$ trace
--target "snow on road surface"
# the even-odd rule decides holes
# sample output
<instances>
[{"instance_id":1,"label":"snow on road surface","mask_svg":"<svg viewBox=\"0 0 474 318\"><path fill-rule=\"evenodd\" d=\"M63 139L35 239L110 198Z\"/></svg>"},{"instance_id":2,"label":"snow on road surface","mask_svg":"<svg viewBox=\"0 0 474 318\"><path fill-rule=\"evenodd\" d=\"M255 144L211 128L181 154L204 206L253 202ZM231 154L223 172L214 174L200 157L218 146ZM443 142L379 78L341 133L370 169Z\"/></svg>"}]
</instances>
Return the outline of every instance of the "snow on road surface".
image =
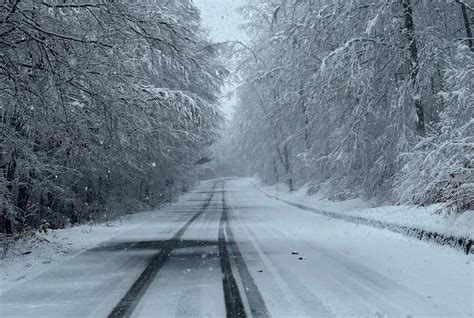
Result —
<instances>
[{"instance_id":1,"label":"snow on road surface","mask_svg":"<svg viewBox=\"0 0 474 318\"><path fill-rule=\"evenodd\" d=\"M149 221L98 246L44 271L39 275L0 294L0 317L221 317L225 316L284 317L474 317L474 259L453 249L440 247L386 231L332 219L299 209L269 198L255 188L248 179L204 181L199 188L170 209L150 215Z\"/></svg>"}]
</instances>

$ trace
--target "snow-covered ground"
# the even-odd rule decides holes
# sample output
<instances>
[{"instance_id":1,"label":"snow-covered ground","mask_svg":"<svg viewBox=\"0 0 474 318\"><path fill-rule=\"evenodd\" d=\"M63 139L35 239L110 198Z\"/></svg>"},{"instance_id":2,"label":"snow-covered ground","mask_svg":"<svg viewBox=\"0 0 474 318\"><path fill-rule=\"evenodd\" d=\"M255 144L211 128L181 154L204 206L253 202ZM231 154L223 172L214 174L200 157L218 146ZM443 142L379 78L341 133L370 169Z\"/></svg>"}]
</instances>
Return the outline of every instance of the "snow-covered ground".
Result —
<instances>
[{"instance_id":1,"label":"snow-covered ground","mask_svg":"<svg viewBox=\"0 0 474 318\"><path fill-rule=\"evenodd\" d=\"M236 217L233 226L237 241L252 246L256 253L247 253L245 257L251 271L263 269L261 274L254 277L271 312L276 312L278 317L313 317L474 317L474 255L467 256L451 248L442 247L387 231L330 218L296 208L269 198L256 189L251 179L239 179L229 184L229 204L233 207ZM298 256L291 255L291 251L298 251ZM302 262L298 257L305 257Z\"/></svg>"},{"instance_id":2,"label":"snow-covered ground","mask_svg":"<svg viewBox=\"0 0 474 318\"><path fill-rule=\"evenodd\" d=\"M0 291L0 317L106 317L122 303L133 310L127 314L133 317L223 317L240 297L248 317L474 317L474 255L465 255L456 250L413 239L392 232L327 217L289 205L268 197L256 188L251 179L206 181L192 193L185 196L176 204L160 211L132 216L116 227L96 227L89 233L81 233L88 228L67 229L54 240L62 246L96 246L79 254L81 247L65 256L53 256L51 264L40 264L21 281L4 284L9 289ZM79 237L97 232L97 238L78 244ZM6 264L13 276L20 263ZM33 248L30 255L39 255L42 250ZM237 283L229 288L229 276Z\"/></svg>"},{"instance_id":3,"label":"snow-covered ground","mask_svg":"<svg viewBox=\"0 0 474 318\"><path fill-rule=\"evenodd\" d=\"M121 217L120 219L101 224L82 225L65 229L55 230L51 230L46 234L37 232L34 236L29 239L20 241L10 246L6 256L0 256L0 292L13 288L27 280L54 266L74 257L88 249L92 248L103 242L110 240L119 235L127 232L135 230L151 220L155 219L157 213L165 213L174 207L164 206L161 211L151 211L133 214ZM177 204L186 200L188 196L183 196Z\"/></svg>"},{"instance_id":4,"label":"snow-covered ground","mask_svg":"<svg viewBox=\"0 0 474 318\"><path fill-rule=\"evenodd\" d=\"M37 274L45 269L62 262L89 248L95 247L95 245L135 226L133 219L129 218L125 223L119 224L115 222L105 225L80 226L61 230L51 231L47 234L41 234L37 233L30 239L20 241L15 243L9 249L6 256L0 259L0 291L10 288Z\"/></svg>"},{"instance_id":5,"label":"snow-covered ground","mask_svg":"<svg viewBox=\"0 0 474 318\"><path fill-rule=\"evenodd\" d=\"M400 205L386 206L377 206L375 203L361 199L355 199L336 202L326 199L324 188L320 191L310 196L307 195L308 187L303 187L291 193L289 191L287 185L282 184L271 186L265 186L255 179L249 179L249 181L265 193L283 200L289 202L303 205L315 210L365 218L413 228L418 228L427 231L436 232L441 234L474 239L474 210L468 211L460 215L447 215L444 213L441 205L433 205L425 207Z\"/></svg>"}]
</instances>

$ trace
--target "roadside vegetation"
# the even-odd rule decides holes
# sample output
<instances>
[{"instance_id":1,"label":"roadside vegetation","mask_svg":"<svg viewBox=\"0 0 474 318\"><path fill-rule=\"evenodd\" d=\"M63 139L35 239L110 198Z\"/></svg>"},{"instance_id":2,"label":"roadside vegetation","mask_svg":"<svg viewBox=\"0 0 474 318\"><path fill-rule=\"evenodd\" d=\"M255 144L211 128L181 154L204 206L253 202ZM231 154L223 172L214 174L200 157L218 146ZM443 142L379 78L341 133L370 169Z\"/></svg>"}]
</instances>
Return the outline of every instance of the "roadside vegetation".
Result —
<instances>
[{"instance_id":1,"label":"roadside vegetation","mask_svg":"<svg viewBox=\"0 0 474 318\"><path fill-rule=\"evenodd\" d=\"M217 97L226 72L219 61L216 51L201 29L198 11L189 0L170 1L165 5L159 1L59 1L7 0L0 7L0 169L0 235L13 237L25 231L37 230L47 222L51 228L60 228L75 224L105 220L124 213L151 208L169 199L194 184L193 166L206 155L206 148L216 139L215 130L221 119L217 104Z\"/></svg>"},{"instance_id":2,"label":"roadside vegetation","mask_svg":"<svg viewBox=\"0 0 474 318\"><path fill-rule=\"evenodd\" d=\"M304 1L298 0L264 1L249 1L242 11L247 18L246 29L252 40L244 47L238 46L241 62L238 75L243 79L238 92L239 100L228 138L229 154L222 161L233 167L233 171L247 175L257 174L266 184L286 183L291 191L309 183L311 194L324 188L328 198L337 200L360 197L393 203L426 205L443 202L449 213L460 213L474 208L474 48L473 29L474 9L470 1L413 1L409 0L381 1Z\"/></svg>"}]
</instances>

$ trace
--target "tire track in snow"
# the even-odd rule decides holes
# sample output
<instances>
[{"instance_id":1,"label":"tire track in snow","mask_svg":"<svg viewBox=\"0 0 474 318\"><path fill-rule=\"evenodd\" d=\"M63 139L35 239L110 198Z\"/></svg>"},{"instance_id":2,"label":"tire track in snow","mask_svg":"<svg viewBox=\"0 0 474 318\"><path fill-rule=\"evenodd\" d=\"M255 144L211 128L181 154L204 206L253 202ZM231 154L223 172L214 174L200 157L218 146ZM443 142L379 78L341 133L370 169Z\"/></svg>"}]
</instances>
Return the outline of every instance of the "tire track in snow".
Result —
<instances>
[{"instance_id":1,"label":"tire track in snow","mask_svg":"<svg viewBox=\"0 0 474 318\"><path fill-rule=\"evenodd\" d=\"M109 318L130 317L142 297L152 282L171 254L172 250L176 247L176 242L180 240L184 233L189 227L208 207L213 197L216 184L215 183L209 196L200 208L178 232L169 240L164 243L160 252L153 258L149 264L108 316Z\"/></svg>"},{"instance_id":2,"label":"tire track in snow","mask_svg":"<svg viewBox=\"0 0 474 318\"><path fill-rule=\"evenodd\" d=\"M245 263L239 248L235 241L229 222L228 215L228 208L226 204L224 182L222 185L222 214L219 227L219 252L223 277L223 284L227 317L231 318L238 317L245 317L247 316L237 282L232 272L232 268L227 247L228 244L230 248L230 252L238 271L241 283L247 299L250 313L252 317L270 317L269 313L265 303ZM228 237L228 241L226 241L226 232Z\"/></svg>"}]
</instances>

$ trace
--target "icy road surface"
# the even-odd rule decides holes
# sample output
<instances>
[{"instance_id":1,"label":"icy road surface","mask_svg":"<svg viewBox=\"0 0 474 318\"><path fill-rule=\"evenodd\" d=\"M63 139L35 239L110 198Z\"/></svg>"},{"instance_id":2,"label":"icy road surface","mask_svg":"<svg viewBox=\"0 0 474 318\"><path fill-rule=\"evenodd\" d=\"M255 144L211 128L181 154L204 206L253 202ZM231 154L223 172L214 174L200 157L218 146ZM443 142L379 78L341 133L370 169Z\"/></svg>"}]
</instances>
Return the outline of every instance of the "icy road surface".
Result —
<instances>
[{"instance_id":1,"label":"icy road surface","mask_svg":"<svg viewBox=\"0 0 474 318\"><path fill-rule=\"evenodd\" d=\"M0 294L0 317L226 317L412 317L474 317L474 259L452 249L439 247L385 231L331 219L292 207L266 197L246 179L206 181L171 210L150 214L149 222L45 271L36 277Z\"/></svg>"}]
</instances>

